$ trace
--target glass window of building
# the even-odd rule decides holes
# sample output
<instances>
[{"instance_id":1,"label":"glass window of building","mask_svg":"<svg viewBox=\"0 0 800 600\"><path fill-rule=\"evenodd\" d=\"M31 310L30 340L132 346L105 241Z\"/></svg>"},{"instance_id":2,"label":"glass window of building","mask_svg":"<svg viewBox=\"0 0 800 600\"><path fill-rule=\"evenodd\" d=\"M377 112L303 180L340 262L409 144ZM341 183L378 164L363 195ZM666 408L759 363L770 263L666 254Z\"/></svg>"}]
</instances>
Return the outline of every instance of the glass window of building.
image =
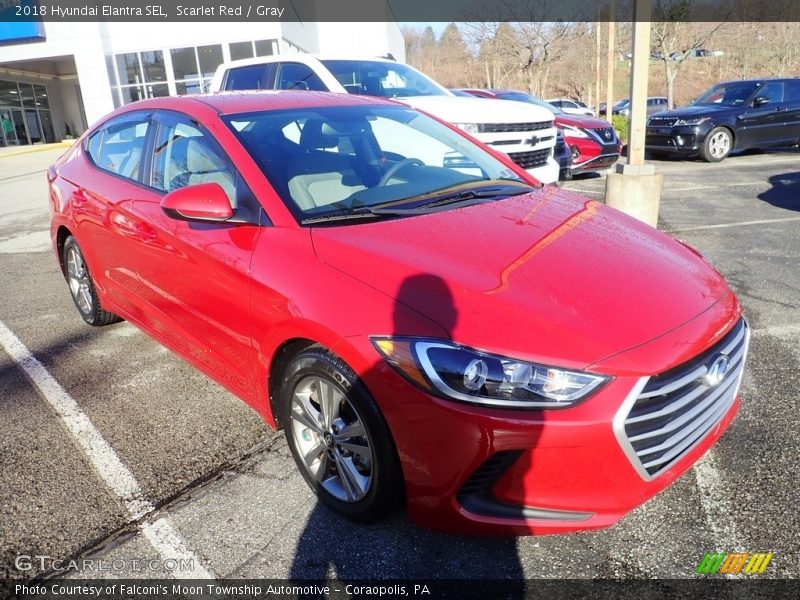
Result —
<instances>
[{"instance_id":1,"label":"glass window of building","mask_svg":"<svg viewBox=\"0 0 800 600\"><path fill-rule=\"evenodd\" d=\"M16 82L6 81L0 81L0 105L10 105L19 106L20 101L19 91Z\"/></svg>"},{"instance_id":2,"label":"glass window of building","mask_svg":"<svg viewBox=\"0 0 800 600\"><path fill-rule=\"evenodd\" d=\"M39 109L49 109L50 107L45 86L41 85L33 85L36 103L36 104Z\"/></svg>"},{"instance_id":3,"label":"glass window of building","mask_svg":"<svg viewBox=\"0 0 800 600\"><path fill-rule=\"evenodd\" d=\"M167 74L163 54L161 50L143 52L140 54L144 75L144 81L148 83L163 82L167 82Z\"/></svg>"},{"instance_id":4,"label":"glass window of building","mask_svg":"<svg viewBox=\"0 0 800 600\"><path fill-rule=\"evenodd\" d=\"M170 50L173 68L174 77L176 80L195 79L199 77L199 75L195 53L195 49L192 47L190 48L179 48Z\"/></svg>"},{"instance_id":5,"label":"glass window of building","mask_svg":"<svg viewBox=\"0 0 800 600\"><path fill-rule=\"evenodd\" d=\"M237 60L249 58L254 58L253 44L250 40L245 42L237 42L229 44L231 60Z\"/></svg>"},{"instance_id":6,"label":"glass window of building","mask_svg":"<svg viewBox=\"0 0 800 600\"><path fill-rule=\"evenodd\" d=\"M36 104L32 85L25 83L19 83L20 96L23 106L32 108L36 107Z\"/></svg>"},{"instance_id":7,"label":"glass window of building","mask_svg":"<svg viewBox=\"0 0 800 600\"><path fill-rule=\"evenodd\" d=\"M212 78L218 66L223 62L222 45L209 45L207 46L201 46L197 48L197 52L201 76L208 79Z\"/></svg>"},{"instance_id":8,"label":"glass window of building","mask_svg":"<svg viewBox=\"0 0 800 600\"><path fill-rule=\"evenodd\" d=\"M200 80L190 80L186 81L182 81L176 82L176 90L178 95L195 94L202 93L203 90L202 85Z\"/></svg>"},{"instance_id":9,"label":"glass window of building","mask_svg":"<svg viewBox=\"0 0 800 600\"><path fill-rule=\"evenodd\" d=\"M139 61L137 53L116 54L117 73L120 85L131 84L138 84L142 82L142 77L140 72Z\"/></svg>"},{"instance_id":10,"label":"glass window of building","mask_svg":"<svg viewBox=\"0 0 800 600\"><path fill-rule=\"evenodd\" d=\"M255 42L255 46L256 56L267 56L275 54L274 48L274 44L275 40L260 40Z\"/></svg>"}]
</instances>

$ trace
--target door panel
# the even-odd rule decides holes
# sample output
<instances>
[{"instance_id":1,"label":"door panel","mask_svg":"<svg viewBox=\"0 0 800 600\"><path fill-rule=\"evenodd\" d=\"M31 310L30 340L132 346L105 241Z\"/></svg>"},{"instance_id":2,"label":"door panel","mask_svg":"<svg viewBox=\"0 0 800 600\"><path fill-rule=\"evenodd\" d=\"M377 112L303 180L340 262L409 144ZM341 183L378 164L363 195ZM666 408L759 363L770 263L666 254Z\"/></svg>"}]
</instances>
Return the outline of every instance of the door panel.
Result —
<instances>
[{"instance_id":1,"label":"door panel","mask_svg":"<svg viewBox=\"0 0 800 600\"><path fill-rule=\"evenodd\" d=\"M768 82L754 94L754 98L763 96L770 99L769 103L756 107L751 105L738 117L740 128L737 137L736 148L767 146L776 143L786 136L783 126L783 121L785 110L785 106L783 102L784 90L784 82Z\"/></svg>"},{"instance_id":2,"label":"door panel","mask_svg":"<svg viewBox=\"0 0 800 600\"><path fill-rule=\"evenodd\" d=\"M256 385L250 326L250 263L254 246L260 232L259 225L192 222L169 218L161 209L160 202L142 202L131 206L136 251L135 270L140 281L142 298L148 307L148 325L234 388L245 394L252 393ZM224 188L236 208L241 185L233 168L214 140L197 125L179 117L158 115L159 126L155 141L151 184L162 193L201 183L216 182Z\"/></svg>"}]
</instances>

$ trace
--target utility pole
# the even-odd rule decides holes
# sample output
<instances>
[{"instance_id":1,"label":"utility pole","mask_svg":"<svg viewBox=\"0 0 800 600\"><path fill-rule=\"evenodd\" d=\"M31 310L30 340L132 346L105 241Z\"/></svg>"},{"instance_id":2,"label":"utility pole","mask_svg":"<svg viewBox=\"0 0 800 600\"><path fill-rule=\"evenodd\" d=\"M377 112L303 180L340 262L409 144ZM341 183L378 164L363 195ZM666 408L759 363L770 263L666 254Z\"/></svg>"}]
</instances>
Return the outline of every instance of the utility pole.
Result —
<instances>
[{"instance_id":1,"label":"utility pole","mask_svg":"<svg viewBox=\"0 0 800 600\"><path fill-rule=\"evenodd\" d=\"M596 56L595 91L595 101L596 109L599 115L600 96L601 88L601 58L600 60L601 52L601 37L602 29L600 19L599 3L598 8L597 20L595 24L596 48Z\"/></svg>"},{"instance_id":2,"label":"utility pole","mask_svg":"<svg viewBox=\"0 0 800 600\"><path fill-rule=\"evenodd\" d=\"M612 124L613 116L611 108L613 104L614 74L616 61L615 50L615 31L616 9L616 0L611 0L610 6L609 19L608 44L607 69L606 100L606 119Z\"/></svg>"},{"instance_id":3,"label":"utility pole","mask_svg":"<svg viewBox=\"0 0 800 600\"><path fill-rule=\"evenodd\" d=\"M626 164L616 164L616 172L608 174L606 182L606 203L656 228L664 175L655 172L654 165L644 163L646 123L646 109L650 46L650 21L652 17L652 0L634 0L633 23L633 40L630 95L630 121Z\"/></svg>"},{"instance_id":4,"label":"utility pole","mask_svg":"<svg viewBox=\"0 0 800 600\"><path fill-rule=\"evenodd\" d=\"M649 66L651 18L651 0L635 0L634 8L633 41L633 56L630 91L630 119L627 164L639 166L644 164L647 92L649 73Z\"/></svg>"}]
</instances>

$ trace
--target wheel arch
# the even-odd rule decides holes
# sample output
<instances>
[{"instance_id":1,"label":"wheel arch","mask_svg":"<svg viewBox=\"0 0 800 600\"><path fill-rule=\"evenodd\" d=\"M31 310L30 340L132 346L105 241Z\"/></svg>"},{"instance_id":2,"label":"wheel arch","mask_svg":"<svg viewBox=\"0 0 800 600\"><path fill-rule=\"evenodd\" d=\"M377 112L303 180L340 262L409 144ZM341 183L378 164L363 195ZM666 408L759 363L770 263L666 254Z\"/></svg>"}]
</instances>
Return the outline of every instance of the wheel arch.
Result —
<instances>
[{"instance_id":1,"label":"wheel arch","mask_svg":"<svg viewBox=\"0 0 800 600\"><path fill-rule=\"evenodd\" d=\"M71 231L64 225L60 225L57 230L56 235L56 241L57 259L61 268L62 274L66 276L66 268L63 255L64 246L67 238L73 235Z\"/></svg>"}]
</instances>

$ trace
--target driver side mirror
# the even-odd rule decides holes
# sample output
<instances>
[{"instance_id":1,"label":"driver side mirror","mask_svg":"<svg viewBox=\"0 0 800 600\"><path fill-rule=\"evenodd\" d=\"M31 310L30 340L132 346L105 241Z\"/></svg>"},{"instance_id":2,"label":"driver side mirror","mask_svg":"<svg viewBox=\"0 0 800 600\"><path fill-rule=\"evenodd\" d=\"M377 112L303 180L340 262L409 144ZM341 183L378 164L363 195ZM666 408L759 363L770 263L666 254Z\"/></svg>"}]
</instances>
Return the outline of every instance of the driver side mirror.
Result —
<instances>
[{"instance_id":1,"label":"driver side mirror","mask_svg":"<svg viewBox=\"0 0 800 600\"><path fill-rule=\"evenodd\" d=\"M769 97L763 96L759 96L754 99L752 103L753 107L758 107L769 103L770 101Z\"/></svg>"},{"instance_id":2,"label":"driver side mirror","mask_svg":"<svg viewBox=\"0 0 800 600\"><path fill-rule=\"evenodd\" d=\"M212 222L221 222L230 219L234 216L234 211L224 189L216 182L193 185L177 189L165 195L160 204L161 208L169 217L181 220Z\"/></svg>"}]
</instances>

